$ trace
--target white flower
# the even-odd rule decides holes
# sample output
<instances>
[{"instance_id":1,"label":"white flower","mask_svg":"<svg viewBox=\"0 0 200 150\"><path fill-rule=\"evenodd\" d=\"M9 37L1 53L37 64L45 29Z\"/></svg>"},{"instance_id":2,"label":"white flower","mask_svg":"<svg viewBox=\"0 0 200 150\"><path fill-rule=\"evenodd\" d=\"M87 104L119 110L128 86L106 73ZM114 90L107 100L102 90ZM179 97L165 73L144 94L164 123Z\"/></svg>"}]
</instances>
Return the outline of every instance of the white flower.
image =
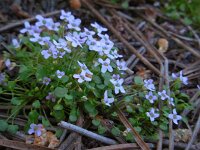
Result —
<instances>
[{"instance_id":1,"label":"white flower","mask_svg":"<svg viewBox=\"0 0 200 150\"><path fill-rule=\"evenodd\" d=\"M122 85L124 81L124 79L117 79L119 80L110 79L110 82L114 85L115 89L115 94L116 94L120 93L118 92L125 93L125 91Z\"/></svg>"},{"instance_id":2,"label":"white flower","mask_svg":"<svg viewBox=\"0 0 200 150\"><path fill-rule=\"evenodd\" d=\"M48 43L50 39L50 37L42 37L37 33L33 34L34 37L30 38L30 41L35 42L37 42L41 45L45 45L45 43Z\"/></svg>"},{"instance_id":3,"label":"white flower","mask_svg":"<svg viewBox=\"0 0 200 150\"><path fill-rule=\"evenodd\" d=\"M181 80L183 84L187 85L188 83L188 78L187 77L183 77L183 74L181 70L180 73L180 80Z\"/></svg>"},{"instance_id":4,"label":"white flower","mask_svg":"<svg viewBox=\"0 0 200 150\"><path fill-rule=\"evenodd\" d=\"M82 47L81 43L78 41L78 40L73 34L69 33L68 32L67 36L65 36L66 39L71 42L72 46L75 47L79 46Z\"/></svg>"},{"instance_id":5,"label":"white flower","mask_svg":"<svg viewBox=\"0 0 200 150\"><path fill-rule=\"evenodd\" d=\"M111 59L115 59L123 57L123 56L118 54L117 50L115 49L113 52L111 49L110 54L106 55Z\"/></svg>"},{"instance_id":6,"label":"white flower","mask_svg":"<svg viewBox=\"0 0 200 150\"><path fill-rule=\"evenodd\" d=\"M155 113L155 109L153 107L152 109L151 107L150 112L146 112L147 115L150 119L152 123L155 119L156 118L160 117L159 116L159 114L157 113Z\"/></svg>"},{"instance_id":7,"label":"white flower","mask_svg":"<svg viewBox=\"0 0 200 150\"><path fill-rule=\"evenodd\" d=\"M108 31L106 30L108 29L101 26L97 23L95 22L96 23L92 23L91 26L95 28L96 28L97 32L100 33L104 31Z\"/></svg>"},{"instance_id":8,"label":"white flower","mask_svg":"<svg viewBox=\"0 0 200 150\"><path fill-rule=\"evenodd\" d=\"M77 31L80 31L81 30L79 26L80 26L81 22L81 20L79 19L72 19L67 21L69 21L69 22L67 26L67 29L73 29Z\"/></svg>"},{"instance_id":9,"label":"white flower","mask_svg":"<svg viewBox=\"0 0 200 150\"><path fill-rule=\"evenodd\" d=\"M147 80L144 80L144 86L148 89L152 91L155 91L155 87L153 83L153 80L151 79Z\"/></svg>"},{"instance_id":10,"label":"white flower","mask_svg":"<svg viewBox=\"0 0 200 150\"><path fill-rule=\"evenodd\" d=\"M57 69L56 74L58 78L62 78L65 74L65 72L58 70Z\"/></svg>"},{"instance_id":11,"label":"white flower","mask_svg":"<svg viewBox=\"0 0 200 150\"><path fill-rule=\"evenodd\" d=\"M171 97L168 98L168 103L173 106L175 106L174 101L175 100Z\"/></svg>"},{"instance_id":12,"label":"white flower","mask_svg":"<svg viewBox=\"0 0 200 150\"><path fill-rule=\"evenodd\" d=\"M78 79L78 82L81 83L85 81L91 81L92 79L91 75L87 74L87 73L83 71L79 74L74 74L73 77Z\"/></svg>"},{"instance_id":13,"label":"white flower","mask_svg":"<svg viewBox=\"0 0 200 150\"><path fill-rule=\"evenodd\" d=\"M112 66L110 66L110 59L108 58L104 61L100 58L99 57L98 62L102 64L101 72L104 73L108 70L110 72L114 71L113 70Z\"/></svg>"},{"instance_id":14,"label":"white flower","mask_svg":"<svg viewBox=\"0 0 200 150\"><path fill-rule=\"evenodd\" d=\"M69 53L72 51L67 47L67 43L66 40L65 40L61 38L58 40L58 42L54 40L53 41L53 42L56 47L57 48L59 49L63 49Z\"/></svg>"},{"instance_id":15,"label":"white flower","mask_svg":"<svg viewBox=\"0 0 200 150\"><path fill-rule=\"evenodd\" d=\"M116 61L117 67L119 70L123 70L123 71L127 70L126 63L125 61L120 61L118 60Z\"/></svg>"},{"instance_id":16,"label":"white flower","mask_svg":"<svg viewBox=\"0 0 200 150\"><path fill-rule=\"evenodd\" d=\"M97 51L97 52L101 51L100 45L99 41L98 41L92 37L88 37L88 41L87 39L86 43L89 47L89 50Z\"/></svg>"},{"instance_id":17,"label":"white flower","mask_svg":"<svg viewBox=\"0 0 200 150\"><path fill-rule=\"evenodd\" d=\"M172 79L174 79L174 80L178 78L180 79L183 84L187 85L188 83L188 78L187 77L183 77L183 72L181 71L180 70L179 77L176 75L178 74L172 73Z\"/></svg>"},{"instance_id":18,"label":"white flower","mask_svg":"<svg viewBox=\"0 0 200 150\"><path fill-rule=\"evenodd\" d=\"M84 28L84 32L81 32L80 35L82 37L88 37L89 38L93 36L94 34L95 36L95 32L93 31L91 31L86 28Z\"/></svg>"},{"instance_id":19,"label":"white flower","mask_svg":"<svg viewBox=\"0 0 200 150\"><path fill-rule=\"evenodd\" d=\"M40 27L43 26L47 27L47 28L53 24L53 19L51 18L45 18L40 15L36 15L36 17L35 17L38 21L37 23L36 21L36 26Z\"/></svg>"},{"instance_id":20,"label":"white flower","mask_svg":"<svg viewBox=\"0 0 200 150\"><path fill-rule=\"evenodd\" d=\"M20 44L17 39L12 39L12 43L15 48L19 48L20 46Z\"/></svg>"},{"instance_id":21,"label":"white flower","mask_svg":"<svg viewBox=\"0 0 200 150\"><path fill-rule=\"evenodd\" d=\"M74 20L74 16L70 13L72 12L66 12L63 10L61 10L61 14L60 19L65 21L70 22L72 20Z\"/></svg>"},{"instance_id":22,"label":"white flower","mask_svg":"<svg viewBox=\"0 0 200 150\"><path fill-rule=\"evenodd\" d=\"M88 74L90 75L94 75L93 74L87 67L84 63L80 63L78 60L78 63L82 70L83 71Z\"/></svg>"},{"instance_id":23,"label":"white flower","mask_svg":"<svg viewBox=\"0 0 200 150\"><path fill-rule=\"evenodd\" d=\"M168 115L168 119L169 117L172 121L173 120L174 123L177 124L178 124L178 120L181 120L183 118L179 115L177 115L176 109L173 109L173 113Z\"/></svg>"},{"instance_id":24,"label":"white flower","mask_svg":"<svg viewBox=\"0 0 200 150\"><path fill-rule=\"evenodd\" d=\"M104 94L104 101L107 106L112 106L110 104L114 102L114 98L108 98L107 89Z\"/></svg>"},{"instance_id":25,"label":"white flower","mask_svg":"<svg viewBox=\"0 0 200 150\"><path fill-rule=\"evenodd\" d=\"M102 38L101 39L100 41L106 45L111 48L114 46L114 43L110 40L108 35L106 33L105 35L100 33L98 33L98 36Z\"/></svg>"}]
</instances>

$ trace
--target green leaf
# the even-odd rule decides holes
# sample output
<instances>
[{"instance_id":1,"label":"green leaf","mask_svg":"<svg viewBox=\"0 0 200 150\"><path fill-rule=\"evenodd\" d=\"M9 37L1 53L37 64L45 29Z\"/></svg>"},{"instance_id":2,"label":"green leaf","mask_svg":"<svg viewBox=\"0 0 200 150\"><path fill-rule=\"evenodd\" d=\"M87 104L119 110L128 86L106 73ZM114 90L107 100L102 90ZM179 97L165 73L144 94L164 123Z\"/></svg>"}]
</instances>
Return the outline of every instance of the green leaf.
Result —
<instances>
[{"instance_id":1,"label":"green leaf","mask_svg":"<svg viewBox=\"0 0 200 150\"><path fill-rule=\"evenodd\" d=\"M158 126L163 130L166 131L168 130L168 128L167 124L163 123Z\"/></svg>"},{"instance_id":2,"label":"green leaf","mask_svg":"<svg viewBox=\"0 0 200 150\"><path fill-rule=\"evenodd\" d=\"M17 125L8 125L7 131L12 134L17 134L15 133L19 130L19 126Z\"/></svg>"},{"instance_id":3,"label":"green leaf","mask_svg":"<svg viewBox=\"0 0 200 150\"><path fill-rule=\"evenodd\" d=\"M58 128L56 128L56 130L55 134L57 138L60 138L63 133L63 130Z\"/></svg>"},{"instance_id":4,"label":"green leaf","mask_svg":"<svg viewBox=\"0 0 200 150\"><path fill-rule=\"evenodd\" d=\"M54 90L54 93L56 97L61 98L65 97L65 94L67 94L67 89L66 88L58 87Z\"/></svg>"},{"instance_id":5,"label":"green leaf","mask_svg":"<svg viewBox=\"0 0 200 150\"><path fill-rule=\"evenodd\" d=\"M77 121L78 118L77 113L75 108L73 108L70 113L69 119L72 123L73 122Z\"/></svg>"},{"instance_id":6,"label":"green leaf","mask_svg":"<svg viewBox=\"0 0 200 150\"><path fill-rule=\"evenodd\" d=\"M14 88L16 84L14 81L8 81L8 85L7 85L10 90L14 90Z\"/></svg>"},{"instance_id":7,"label":"green leaf","mask_svg":"<svg viewBox=\"0 0 200 150\"><path fill-rule=\"evenodd\" d=\"M42 123L44 126L45 127L49 127L50 125L50 124L49 120L43 117L42 119Z\"/></svg>"},{"instance_id":8,"label":"green leaf","mask_svg":"<svg viewBox=\"0 0 200 150\"><path fill-rule=\"evenodd\" d=\"M102 82L100 77L96 75L92 75L94 76L92 77L95 83L97 84L101 84Z\"/></svg>"},{"instance_id":9,"label":"green leaf","mask_svg":"<svg viewBox=\"0 0 200 150\"><path fill-rule=\"evenodd\" d=\"M104 134L106 132L106 128L101 125L99 126L98 127L98 133L100 134Z\"/></svg>"},{"instance_id":10,"label":"green leaf","mask_svg":"<svg viewBox=\"0 0 200 150\"><path fill-rule=\"evenodd\" d=\"M134 79L134 83L137 85L142 85L143 83L143 81L141 77L139 76L135 76Z\"/></svg>"},{"instance_id":11,"label":"green leaf","mask_svg":"<svg viewBox=\"0 0 200 150\"><path fill-rule=\"evenodd\" d=\"M111 129L111 133L115 136L116 136L120 135L120 131L119 128L115 127Z\"/></svg>"},{"instance_id":12,"label":"green leaf","mask_svg":"<svg viewBox=\"0 0 200 150\"><path fill-rule=\"evenodd\" d=\"M8 127L8 123L4 120L0 120L0 132L2 132L6 131Z\"/></svg>"},{"instance_id":13,"label":"green leaf","mask_svg":"<svg viewBox=\"0 0 200 150\"><path fill-rule=\"evenodd\" d=\"M56 110L52 112L51 115L53 115L58 122L60 122L60 121L65 119L65 114L63 110Z\"/></svg>"},{"instance_id":14,"label":"green leaf","mask_svg":"<svg viewBox=\"0 0 200 150\"><path fill-rule=\"evenodd\" d=\"M3 90L0 86L0 94L4 93L3 92Z\"/></svg>"},{"instance_id":15,"label":"green leaf","mask_svg":"<svg viewBox=\"0 0 200 150\"><path fill-rule=\"evenodd\" d=\"M126 0L121 4L122 8L127 9L129 6L129 0Z\"/></svg>"},{"instance_id":16,"label":"green leaf","mask_svg":"<svg viewBox=\"0 0 200 150\"><path fill-rule=\"evenodd\" d=\"M18 106L21 105L22 101L23 100L21 100L17 97L13 97L11 100L11 104L14 105Z\"/></svg>"},{"instance_id":17,"label":"green leaf","mask_svg":"<svg viewBox=\"0 0 200 150\"><path fill-rule=\"evenodd\" d=\"M65 98L68 100L73 100L73 96L71 95L65 95Z\"/></svg>"},{"instance_id":18,"label":"green leaf","mask_svg":"<svg viewBox=\"0 0 200 150\"><path fill-rule=\"evenodd\" d=\"M52 108L55 110L63 110L63 105L59 104L57 104Z\"/></svg>"},{"instance_id":19,"label":"green leaf","mask_svg":"<svg viewBox=\"0 0 200 150\"><path fill-rule=\"evenodd\" d=\"M100 121L96 119L94 119L93 118L92 123L94 126L99 126L100 125Z\"/></svg>"},{"instance_id":20,"label":"green leaf","mask_svg":"<svg viewBox=\"0 0 200 150\"><path fill-rule=\"evenodd\" d=\"M33 102L32 106L35 108L40 108L41 105L39 100L37 100Z\"/></svg>"},{"instance_id":21,"label":"green leaf","mask_svg":"<svg viewBox=\"0 0 200 150\"><path fill-rule=\"evenodd\" d=\"M69 77L65 75L65 77L64 75L61 79L62 83L66 83L69 79Z\"/></svg>"},{"instance_id":22,"label":"green leaf","mask_svg":"<svg viewBox=\"0 0 200 150\"><path fill-rule=\"evenodd\" d=\"M90 112L94 111L95 107L94 108L94 103L93 105L91 101L85 101L84 103L84 107L86 110L86 111Z\"/></svg>"},{"instance_id":23,"label":"green leaf","mask_svg":"<svg viewBox=\"0 0 200 150\"><path fill-rule=\"evenodd\" d=\"M106 87L104 84L99 84L101 85L97 85L97 89L98 88L102 90Z\"/></svg>"},{"instance_id":24,"label":"green leaf","mask_svg":"<svg viewBox=\"0 0 200 150\"><path fill-rule=\"evenodd\" d=\"M133 128L138 132L139 133L140 133L142 129L140 129L142 128L138 126Z\"/></svg>"},{"instance_id":25,"label":"green leaf","mask_svg":"<svg viewBox=\"0 0 200 150\"><path fill-rule=\"evenodd\" d=\"M28 117L30 121L30 122L35 123L39 122L38 121L39 114L38 113L36 110L32 110L29 114L29 117Z\"/></svg>"}]
</instances>

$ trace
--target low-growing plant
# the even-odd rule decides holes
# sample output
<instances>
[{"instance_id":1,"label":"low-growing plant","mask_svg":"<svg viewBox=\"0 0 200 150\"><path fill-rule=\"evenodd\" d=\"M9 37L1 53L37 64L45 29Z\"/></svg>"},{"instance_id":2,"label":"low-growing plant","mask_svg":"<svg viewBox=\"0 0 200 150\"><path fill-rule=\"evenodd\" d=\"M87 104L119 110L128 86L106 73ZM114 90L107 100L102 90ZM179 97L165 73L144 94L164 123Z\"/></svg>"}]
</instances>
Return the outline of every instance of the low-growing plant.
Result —
<instances>
[{"instance_id":1,"label":"low-growing plant","mask_svg":"<svg viewBox=\"0 0 200 150\"><path fill-rule=\"evenodd\" d=\"M190 24L194 25L199 28L200 18L198 14L199 14L200 5L200 1L198 0L181 0L177 1L175 0L171 0L167 3L163 1L163 3L166 3L165 6L164 10L168 16L172 18L173 19L178 19L182 18L185 23L190 25Z\"/></svg>"},{"instance_id":2,"label":"low-growing plant","mask_svg":"<svg viewBox=\"0 0 200 150\"><path fill-rule=\"evenodd\" d=\"M118 54L118 50L110 39L108 35L104 33L108 29L101 26L96 22L91 24L91 28L80 28L81 20L76 18L69 12L62 10L60 18L62 22L54 22L52 18L45 18L39 15L36 16L37 21L33 26L28 22L24 23L25 27L20 30L19 40L13 39L13 45L9 47L12 51L12 54L4 52L6 70L0 74L0 98L4 103L1 105L12 105L13 107L9 114L7 121L13 120L19 114L24 113L28 120L25 129L30 134L35 132L38 136L41 123L45 128L52 125L48 118L53 118L55 123L65 120L72 122L76 122L80 115L80 110L91 119L94 126L100 134L104 134L108 129L103 125L99 116L115 121L111 130L114 135L118 135L123 133L127 141L133 141L133 136L118 120L115 107L118 107L126 113L130 122L141 135L148 136L152 136L156 135L158 127L166 132L168 128L168 118L172 119L176 125L180 119L187 121L177 114L175 107L178 112L191 106L188 103L188 96L181 91L181 82L187 85L187 78L183 76L181 71L180 76L173 74L172 83L170 87L171 91L170 95L165 91L169 90L164 86L162 91L157 91L152 79L144 80L136 76L133 85L124 86L124 76L127 69L125 61L122 59L122 55ZM12 73L13 70L17 71L17 75ZM9 125L2 120L7 127Z\"/></svg>"}]
</instances>

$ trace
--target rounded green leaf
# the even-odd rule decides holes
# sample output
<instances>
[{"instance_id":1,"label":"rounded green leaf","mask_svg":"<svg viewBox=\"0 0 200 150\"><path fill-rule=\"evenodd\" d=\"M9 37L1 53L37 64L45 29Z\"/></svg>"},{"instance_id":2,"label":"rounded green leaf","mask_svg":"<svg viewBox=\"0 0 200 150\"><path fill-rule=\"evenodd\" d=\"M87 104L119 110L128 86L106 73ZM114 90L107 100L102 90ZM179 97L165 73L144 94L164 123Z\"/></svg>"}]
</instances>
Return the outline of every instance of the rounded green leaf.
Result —
<instances>
[{"instance_id":1,"label":"rounded green leaf","mask_svg":"<svg viewBox=\"0 0 200 150\"><path fill-rule=\"evenodd\" d=\"M12 134L16 134L17 130L18 132L19 126L17 125L8 125L7 131Z\"/></svg>"},{"instance_id":2,"label":"rounded green leaf","mask_svg":"<svg viewBox=\"0 0 200 150\"><path fill-rule=\"evenodd\" d=\"M0 132L2 132L6 131L8 127L8 123L4 120L0 120Z\"/></svg>"},{"instance_id":3,"label":"rounded green leaf","mask_svg":"<svg viewBox=\"0 0 200 150\"><path fill-rule=\"evenodd\" d=\"M57 104L52 108L55 110L63 110L63 105L59 104Z\"/></svg>"},{"instance_id":4,"label":"rounded green leaf","mask_svg":"<svg viewBox=\"0 0 200 150\"><path fill-rule=\"evenodd\" d=\"M67 89L66 88L58 87L54 90L54 92L55 96L61 98L65 97L65 94L67 94Z\"/></svg>"}]
</instances>

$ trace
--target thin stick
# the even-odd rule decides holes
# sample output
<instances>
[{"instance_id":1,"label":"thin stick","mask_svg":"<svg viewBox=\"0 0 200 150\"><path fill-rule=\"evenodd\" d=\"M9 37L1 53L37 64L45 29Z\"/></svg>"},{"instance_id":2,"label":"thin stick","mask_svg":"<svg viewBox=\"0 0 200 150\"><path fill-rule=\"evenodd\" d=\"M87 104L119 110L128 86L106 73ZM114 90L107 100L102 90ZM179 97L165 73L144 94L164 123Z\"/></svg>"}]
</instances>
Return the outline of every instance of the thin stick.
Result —
<instances>
[{"instance_id":1,"label":"thin stick","mask_svg":"<svg viewBox=\"0 0 200 150\"><path fill-rule=\"evenodd\" d=\"M189 150L192 145L194 141L195 140L200 128L200 116L199 114L198 120L196 124L191 138L185 150Z\"/></svg>"},{"instance_id":2,"label":"thin stick","mask_svg":"<svg viewBox=\"0 0 200 150\"><path fill-rule=\"evenodd\" d=\"M173 124L171 119L169 119L169 142L170 140L169 145L169 150L174 150L174 139L173 128ZM169 70L168 61L166 58L165 62L165 66L164 64L165 68L165 82L167 89L167 93L170 97L170 91L169 80L169 76L168 78L169 72L168 73ZM171 106L169 106L169 107L171 111Z\"/></svg>"},{"instance_id":3,"label":"thin stick","mask_svg":"<svg viewBox=\"0 0 200 150\"><path fill-rule=\"evenodd\" d=\"M135 140L142 150L150 150L149 146L145 143L138 133L133 127L121 111L121 110L116 107L116 109L118 116L123 124L124 124L125 127L130 129L134 135Z\"/></svg>"},{"instance_id":4,"label":"thin stick","mask_svg":"<svg viewBox=\"0 0 200 150\"><path fill-rule=\"evenodd\" d=\"M58 125L63 128L65 128L73 131L83 135L94 139L98 141L102 141L100 142L111 145L117 144L117 142L115 140L105 137L102 136L87 130L72 124L62 121L58 124Z\"/></svg>"},{"instance_id":5,"label":"thin stick","mask_svg":"<svg viewBox=\"0 0 200 150\"><path fill-rule=\"evenodd\" d=\"M127 144L120 144L116 145L106 146L96 148L88 149L89 150L127 150L130 149L128 150L132 149L130 150L139 149L141 148L135 143L129 143ZM153 145L152 144L148 144L151 145L152 149L153 147Z\"/></svg>"},{"instance_id":6,"label":"thin stick","mask_svg":"<svg viewBox=\"0 0 200 150\"><path fill-rule=\"evenodd\" d=\"M160 75L160 71L153 65L144 57L139 53L137 51L134 47L130 45L128 41L124 39L118 31L108 22L107 21L97 10L92 7L90 3L86 0L82 0L83 4L85 4L97 18L99 18L102 22L103 23L109 28L111 32L113 32L118 39L133 53L147 66L152 70L158 75Z\"/></svg>"},{"instance_id":7,"label":"thin stick","mask_svg":"<svg viewBox=\"0 0 200 150\"><path fill-rule=\"evenodd\" d=\"M0 27L0 33L11 29L19 26L23 25L25 21L32 22L36 20L36 18L34 17L31 18L22 20L23 21L20 21L13 23L7 25L2 27L1 29ZM48 13L45 14L41 16L45 17L48 17L59 14L60 12L60 10L58 10Z\"/></svg>"}]
</instances>

